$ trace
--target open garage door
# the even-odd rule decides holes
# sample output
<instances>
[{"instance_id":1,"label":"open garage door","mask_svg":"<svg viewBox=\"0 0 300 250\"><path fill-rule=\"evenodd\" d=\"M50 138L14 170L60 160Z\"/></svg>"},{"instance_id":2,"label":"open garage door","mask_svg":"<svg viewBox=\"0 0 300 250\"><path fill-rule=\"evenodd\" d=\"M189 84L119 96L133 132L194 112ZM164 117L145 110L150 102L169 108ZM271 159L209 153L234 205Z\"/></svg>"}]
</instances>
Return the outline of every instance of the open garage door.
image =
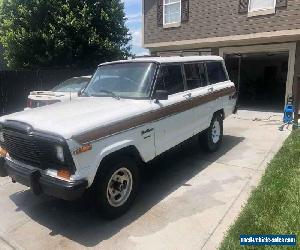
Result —
<instances>
[{"instance_id":1,"label":"open garage door","mask_svg":"<svg viewBox=\"0 0 300 250\"><path fill-rule=\"evenodd\" d=\"M288 70L288 63L289 55L286 51L281 53L260 53L238 54L232 54L226 55L225 60L229 74L231 80L236 83L239 94L239 106L246 108L256 108L268 110L278 110L283 108L285 101L286 86Z\"/></svg>"}]
</instances>

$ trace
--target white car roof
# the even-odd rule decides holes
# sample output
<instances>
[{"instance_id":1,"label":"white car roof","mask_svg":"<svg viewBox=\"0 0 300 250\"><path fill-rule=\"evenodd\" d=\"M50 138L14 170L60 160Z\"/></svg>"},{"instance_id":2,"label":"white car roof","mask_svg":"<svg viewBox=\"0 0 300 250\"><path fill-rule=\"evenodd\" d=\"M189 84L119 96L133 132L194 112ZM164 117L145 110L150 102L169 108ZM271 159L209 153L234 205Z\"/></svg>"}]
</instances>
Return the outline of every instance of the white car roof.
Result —
<instances>
[{"instance_id":1,"label":"white car roof","mask_svg":"<svg viewBox=\"0 0 300 250\"><path fill-rule=\"evenodd\" d=\"M168 57L144 57L126 60L122 60L110 62L103 63L98 66L116 63L135 62L148 62L167 63L179 63L186 62L205 61L223 61L223 58L219 56L187 56L183 57L179 56L172 56Z\"/></svg>"}]
</instances>

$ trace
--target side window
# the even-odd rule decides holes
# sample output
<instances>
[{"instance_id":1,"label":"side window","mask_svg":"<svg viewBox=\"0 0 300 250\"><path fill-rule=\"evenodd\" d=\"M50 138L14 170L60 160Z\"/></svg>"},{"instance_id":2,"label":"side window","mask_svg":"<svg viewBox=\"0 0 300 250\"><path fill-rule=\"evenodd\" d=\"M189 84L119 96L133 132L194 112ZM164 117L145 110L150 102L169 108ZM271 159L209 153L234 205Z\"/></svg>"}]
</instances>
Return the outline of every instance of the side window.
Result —
<instances>
[{"instance_id":1,"label":"side window","mask_svg":"<svg viewBox=\"0 0 300 250\"><path fill-rule=\"evenodd\" d=\"M184 91L183 76L182 77L181 65L169 65L167 66L162 66L160 70L160 73L158 78L157 85L156 89L163 90L167 90L169 93L169 95Z\"/></svg>"},{"instance_id":2,"label":"side window","mask_svg":"<svg viewBox=\"0 0 300 250\"><path fill-rule=\"evenodd\" d=\"M201 86L203 87L207 85L206 72L204 63L199 63L198 66L199 66L199 70L201 81Z\"/></svg>"},{"instance_id":3,"label":"side window","mask_svg":"<svg viewBox=\"0 0 300 250\"><path fill-rule=\"evenodd\" d=\"M206 62L207 68L207 72L209 83L212 84L220 82L227 81L228 80L226 75L224 69L222 62L208 62L207 64Z\"/></svg>"},{"instance_id":4,"label":"side window","mask_svg":"<svg viewBox=\"0 0 300 250\"><path fill-rule=\"evenodd\" d=\"M203 75L203 71L201 73L201 65L203 70L203 64L195 63L192 64L185 64L184 67L187 83L188 88L189 90L193 89L198 88L204 85L205 81L205 75Z\"/></svg>"}]
</instances>

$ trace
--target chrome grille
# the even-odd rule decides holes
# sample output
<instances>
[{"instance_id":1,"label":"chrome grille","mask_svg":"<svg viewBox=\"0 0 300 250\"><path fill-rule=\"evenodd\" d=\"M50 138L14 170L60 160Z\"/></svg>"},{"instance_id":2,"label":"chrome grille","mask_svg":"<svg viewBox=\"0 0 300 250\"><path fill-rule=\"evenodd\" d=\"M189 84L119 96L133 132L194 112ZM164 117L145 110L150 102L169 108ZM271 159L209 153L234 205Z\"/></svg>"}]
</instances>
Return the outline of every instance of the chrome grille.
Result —
<instances>
[{"instance_id":1,"label":"chrome grille","mask_svg":"<svg viewBox=\"0 0 300 250\"><path fill-rule=\"evenodd\" d=\"M10 131L4 130L4 146L7 151L12 158L28 164L33 165L42 169L46 169L49 164L55 163L55 156L52 143L40 140L39 140L31 136L26 134L22 134L14 131Z\"/></svg>"},{"instance_id":2,"label":"chrome grille","mask_svg":"<svg viewBox=\"0 0 300 250\"><path fill-rule=\"evenodd\" d=\"M36 165L40 165L40 159L38 150L36 145L34 141L29 138L31 137L24 135L18 135L15 131L14 133L10 133L6 131L4 131L4 141L5 139L4 145L6 149L11 157L16 159L17 160L33 163Z\"/></svg>"},{"instance_id":3,"label":"chrome grille","mask_svg":"<svg viewBox=\"0 0 300 250\"><path fill-rule=\"evenodd\" d=\"M54 169L69 168L75 174L75 168L73 160L69 150L67 148L67 144L63 138L55 135L50 134L46 134L33 130L31 126L25 123L20 122L11 120L7 120L2 126L4 142L1 146L7 150L10 156L14 159L29 165L42 169ZM58 160L55 149L56 145L63 147L65 159L63 163Z\"/></svg>"}]
</instances>

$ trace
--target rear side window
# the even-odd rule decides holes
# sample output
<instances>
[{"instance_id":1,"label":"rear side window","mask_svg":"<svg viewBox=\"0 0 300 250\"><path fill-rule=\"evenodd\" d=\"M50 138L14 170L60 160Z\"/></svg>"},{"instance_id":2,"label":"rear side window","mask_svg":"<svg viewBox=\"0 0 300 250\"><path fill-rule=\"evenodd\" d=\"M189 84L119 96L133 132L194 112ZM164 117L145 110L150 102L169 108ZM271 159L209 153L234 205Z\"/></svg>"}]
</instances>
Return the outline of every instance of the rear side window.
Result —
<instances>
[{"instance_id":1,"label":"rear side window","mask_svg":"<svg viewBox=\"0 0 300 250\"><path fill-rule=\"evenodd\" d=\"M228 80L226 75L224 69L222 62L210 62L206 63L207 67L207 71L209 83L212 84L220 82L227 81Z\"/></svg>"},{"instance_id":2,"label":"rear side window","mask_svg":"<svg viewBox=\"0 0 300 250\"><path fill-rule=\"evenodd\" d=\"M190 90L201 87L206 85L206 80L204 64L202 63L195 63L193 64L185 64L184 66L187 83L188 89Z\"/></svg>"},{"instance_id":3,"label":"rear side window","mask_svg":"<svg viewBox=\"0 0 300 250\"><path fill-rule=\"evenodd\" d=\"M181 65L169 65L165 66L161 66L160 73L158 78L157 85L156 89L161 90L167 90L170 96L171 95L180 92L184 91L183 77L181 69Z\"/></svg>"}]
</instances>

